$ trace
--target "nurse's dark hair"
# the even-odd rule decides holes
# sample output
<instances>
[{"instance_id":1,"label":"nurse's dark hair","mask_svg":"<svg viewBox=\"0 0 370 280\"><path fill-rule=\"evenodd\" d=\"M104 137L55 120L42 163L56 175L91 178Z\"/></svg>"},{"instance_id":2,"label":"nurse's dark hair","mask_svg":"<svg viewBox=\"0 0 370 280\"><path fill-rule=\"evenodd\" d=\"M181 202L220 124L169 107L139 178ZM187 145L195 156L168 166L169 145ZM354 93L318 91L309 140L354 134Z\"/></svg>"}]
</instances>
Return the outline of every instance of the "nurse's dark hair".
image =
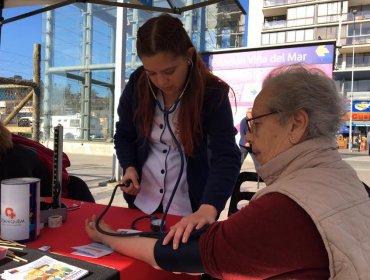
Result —
<instances>
[{"instance_id":1,"label":"nurse's dark hair","mask_svg":"<svg viewBox=\"0 0 370 280\"><path fill-rule=\"evenodd\" d=\"M184 146L185 154L190 155L193 153L195 146L201 142L203 131L201 118L206 87L215 86L218 91L224 92L228 92L229 86L211 73L205 65L200 55L196 52L194 46L183 25L180 19L167 13L147 20L138 30L136 47L139 58L153 56L162 53L184 58L189 60L189 83L181 100L177 131L178 131L181 144ZM150 138L154 112L154 99L149 89L148 80L144 70L138 81L136 92L138 103L138 107L135 113L135 120L141 124L141 132L146 139ZM194 48L192 56L188 57L190 48Z\"/></svg>"},{"instance_id":2,"label":"nurse's dark hair","mask_svg":"<svg viewBox=\"0 0 370 280\"><path fill-rule=\"evenodd\" d=\"M272 111L278 111L280 114L281 122L284 123L294 111L301 109L307 112L309 122L306 134L306 138L313 138L323 136L329 138L334 137L338 132L343 121L343 117L345 113L344 100L338 91L334 81L321 70L304 64L294 64L292 65L285 65L272 70L265 79L263 83L263 88L269 87L272 92L272 97L269 101L268 107Z\"/></svg>"}]
</instances>

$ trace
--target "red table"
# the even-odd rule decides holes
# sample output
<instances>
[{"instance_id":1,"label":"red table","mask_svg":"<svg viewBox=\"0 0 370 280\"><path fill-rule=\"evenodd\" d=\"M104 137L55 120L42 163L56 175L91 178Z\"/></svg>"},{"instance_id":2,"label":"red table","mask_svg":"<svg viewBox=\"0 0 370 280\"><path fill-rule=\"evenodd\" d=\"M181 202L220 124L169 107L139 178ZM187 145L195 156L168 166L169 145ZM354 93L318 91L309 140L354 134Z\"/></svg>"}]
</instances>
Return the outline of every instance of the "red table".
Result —
<instances>
[{"instance_id":1,"label":"red table","mask_svg":"<svg viewBox=\"0 0 370 280\"><path fill-rule=\"evenodd\" d=\"M35 241L29 243L26 245L32 248L37 248L46 245L52 246L50 252L63 255L68 257L80 259L88 262L95 263L109 267L114 268L120 272L120 279L139 280L155 279L156 280L195 280L200 279L200 276L193 276L185 274L175 274L155 269L147 264L138 260L130 258L115 252L107 256L96 259L70 254L75 250L71 247L83 245L93 242L85 233L84 226L85 218L89 218L94 214L99 215L105 209L106 205L82 202L80 209L67 212L67 220L60 228L50 228L46 226L42 229L39 238ZM130 224L134 219L144 215L141 211L137 210L112 206L103 218L106 222L116 228L130 228ZM137 227L141 230L149 230L149 221L145 219L138 222ZM167 225L172 225L180 218L178 217L169 215L166 219ZM72 200L62 200L68 207L74 203L80 204L80 202Z\"/></svg>"}]
</instances>

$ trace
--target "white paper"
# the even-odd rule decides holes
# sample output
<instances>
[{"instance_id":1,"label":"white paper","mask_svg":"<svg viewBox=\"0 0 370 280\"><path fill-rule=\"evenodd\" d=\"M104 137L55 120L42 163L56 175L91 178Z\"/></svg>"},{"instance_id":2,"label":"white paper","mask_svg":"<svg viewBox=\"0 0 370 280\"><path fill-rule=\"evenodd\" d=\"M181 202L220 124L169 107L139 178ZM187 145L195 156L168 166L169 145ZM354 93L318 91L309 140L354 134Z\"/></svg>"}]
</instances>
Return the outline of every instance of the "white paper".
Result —
<instances>
[{"instance_id":1,"label":"white paper","mask_svg":"<svg viewBox=\"0 0 370 280\"><path fill-rule=\"evenodd\" d=\"M103 244L99 243L90 243L90 244L79 246L73 247L71 247L77 251L72 252L72 254L82 256L94 258L98 258L112 253L113 251L111 248Z\"/></svg>"}]
</instances>

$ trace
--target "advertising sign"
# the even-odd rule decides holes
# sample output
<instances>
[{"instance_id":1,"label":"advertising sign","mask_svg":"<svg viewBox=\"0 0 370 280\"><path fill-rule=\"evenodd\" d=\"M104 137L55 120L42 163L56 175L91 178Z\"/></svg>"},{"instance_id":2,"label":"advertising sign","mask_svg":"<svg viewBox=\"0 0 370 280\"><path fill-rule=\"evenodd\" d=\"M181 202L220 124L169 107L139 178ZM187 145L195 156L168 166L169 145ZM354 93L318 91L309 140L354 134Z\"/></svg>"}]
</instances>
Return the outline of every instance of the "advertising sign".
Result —
<instances>
[{"instance_id":1,"label":"advertising sign","mask_svg":"<svg viewBox=\"0 0 370 280\"><path fill-rule=\"evenodd\" d=\"M353 100L352 105L353 105L352 110L352 112L355 112L370 113L370 100Z\"/></svg>"},{"instance_id":2,"label":"advertising sign","mask_svg":"<svg viewBox=\"0 0 370 280\"><path fill-rule=\"evenodd\" d=\"M235 99L233 94L229 95L234 115L234 125L238 128L240 121L245 115L247 108L252 106L255 98L261 89L262 82L266 76L270 71L278 66L286 64L304 63L322 70L330 77L332 77L335 47L334 43L325 44L297 45L282 48L248 49L241 49L224 52L214 52L204 53L203 58L213 73L228 83L235 93Z\"/></svg>"}]
</instances>

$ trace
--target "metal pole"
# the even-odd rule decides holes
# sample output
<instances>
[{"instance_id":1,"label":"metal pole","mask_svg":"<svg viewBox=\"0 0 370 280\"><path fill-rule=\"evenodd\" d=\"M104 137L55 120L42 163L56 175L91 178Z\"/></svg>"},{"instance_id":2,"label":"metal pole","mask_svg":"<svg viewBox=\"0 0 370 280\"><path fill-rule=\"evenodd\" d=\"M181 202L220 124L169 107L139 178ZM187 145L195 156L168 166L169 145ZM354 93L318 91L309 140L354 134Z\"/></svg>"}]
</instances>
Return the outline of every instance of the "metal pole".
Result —
<instances>
[{"instance_id":1,"label":"metal pole","mask_svg":"<svg viewBox=\"0 0 370 280\"><path fill-rule=\"evenodd\" d=\"M350 112L349 131L349 143L348 147L350 152L352 152L353 139L352 134L352 122L353 104L353 100L354 80L354 73L355 53L355 34L356 36L355 29L355 22L357 10L352 10L354 26L353 29L352 48L352 63L351 82L350 102Z\"/></svg>"}]
</instances>

